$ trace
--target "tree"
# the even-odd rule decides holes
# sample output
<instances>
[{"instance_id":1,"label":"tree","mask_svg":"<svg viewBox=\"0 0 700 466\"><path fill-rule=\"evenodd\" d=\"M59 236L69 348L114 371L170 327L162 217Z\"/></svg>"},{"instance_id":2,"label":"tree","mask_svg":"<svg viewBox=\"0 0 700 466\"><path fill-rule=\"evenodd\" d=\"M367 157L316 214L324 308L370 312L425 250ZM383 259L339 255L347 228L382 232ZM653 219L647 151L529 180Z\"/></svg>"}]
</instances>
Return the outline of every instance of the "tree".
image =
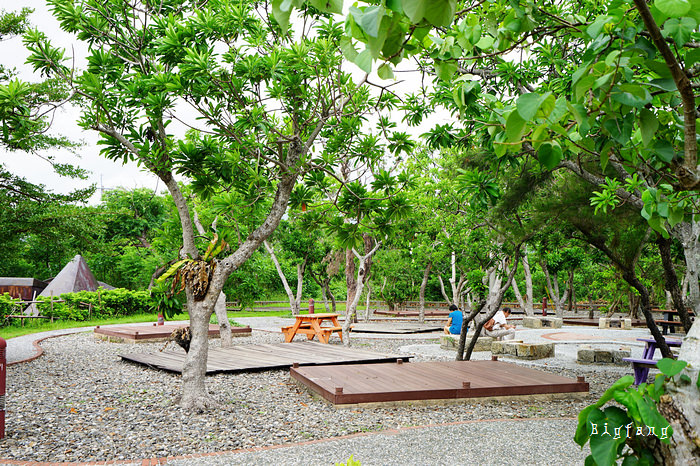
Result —
<instances>
[{"instance_id":1,"label":"tree","mask_svg":"<svg viewBox=\"0 0 700 466\"><path fill-rule=\"evenodd\" d=\"M316 157L322 131L348 110L348 104L363 92L340 67L339 43L342 31L322 10L309 6L300 11L299 30L284 32L265 4L214 0L202 5L173 0L163 2L110 0L108 4L94 0L77 3L70 0L51 0L51 6L63 29L89 45L88 67L80 73L65 66L65 52L54 47L43 33L31 31L24 38L31 55L29 60L36 69L66 82L82 109L81 125L102 135L103 156L125 162L133 159L164 182L177 209L182 230L179 269L184 282L193 340L183 368L181 406L200 411L215 405L204 384L208 349L207 326L215 304L227 278L245 262L280 223L297 180L309 171L325 169L333 161ZM248 230L239 231L240 242L223 244L208 237L199 248L191 214L192 205L176 181L176 173L191 179L194 190L202 200L232 192L241 200L234 208L251 207L265 212L262 220ZM199 130L180 138L171 128L172 120L179 120Z\"/></svg>"},{"instance_id":2,"label":"tree","mask_svg":"<svg viewBox=\"0 0 700 466\"><path fill-rule=\"evenodd\" d=\"M274 263L289 299L293 316L299 314L301 303L305 273L313 264L323 261L323 249L320 244L320 232L316 230L306 230L302 224L303 219L297 218L293 220L283 221L277 230L275 236L284 254L292 263L296 270L297 280L296 293L291 289L273 246L266 240L264 244Z\"/></svg>"}]
</instances>

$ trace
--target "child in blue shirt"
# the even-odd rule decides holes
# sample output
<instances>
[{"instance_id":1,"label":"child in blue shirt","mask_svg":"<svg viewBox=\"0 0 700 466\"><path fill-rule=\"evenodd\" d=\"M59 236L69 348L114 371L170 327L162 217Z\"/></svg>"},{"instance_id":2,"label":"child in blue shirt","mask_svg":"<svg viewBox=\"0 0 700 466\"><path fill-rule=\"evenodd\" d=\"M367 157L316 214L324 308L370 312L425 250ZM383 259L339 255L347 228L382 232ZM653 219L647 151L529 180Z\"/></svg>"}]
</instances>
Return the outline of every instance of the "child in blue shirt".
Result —
<instances>
[{"instance_id":1,"label":"child in blue shirt","mask_svg":"<svg viewBox=\"0 0 700 466\"><path fill-rule=\"evenodd\" d=\"M450 312L448 321L444 328L444 334L460 335L463 321L463 316L462 312L456 305L452 304L449 308Z\"/></svg>"}]
</instances>

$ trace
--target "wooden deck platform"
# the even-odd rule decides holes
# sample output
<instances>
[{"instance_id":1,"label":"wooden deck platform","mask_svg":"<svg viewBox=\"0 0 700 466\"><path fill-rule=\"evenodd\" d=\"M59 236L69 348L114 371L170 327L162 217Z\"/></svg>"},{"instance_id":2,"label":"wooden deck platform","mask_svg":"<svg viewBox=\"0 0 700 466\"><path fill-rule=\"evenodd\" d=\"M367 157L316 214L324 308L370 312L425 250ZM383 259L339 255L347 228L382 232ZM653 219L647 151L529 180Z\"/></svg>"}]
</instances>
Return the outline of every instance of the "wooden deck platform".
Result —
<instances>
[{"instance_id":1,"label":"wooden deck platform","mask_svg":"<svg viewBox=\"0 0 700 466\"><path fill-rule=\"evenodd\" d=\"M157 341L164 340L170 336L175 329L185 327L187 324L169 324L167 323L163 325L147 324L136 326L113 326L103 327L97 326L93 332L98 336L103 336L108 337L126 342L132 342ZM249 335L251 331L250 327L232 327L231 330L233 336ZM220 337L219 326L214 324L209 324L209 337Z\"/></svg>"},{"instance_id":2,"label":"wooden deck platform","mask_svg":"<svg viewBox=\"0 0 700 466\"><path fill-rule=\"evenodd\" d=\"M370 363L394 361L398 360L407 361L413 356L386 354L329 344L305 341L288 343L252 345L235 345L231 347L210 349L207 364L207 374L237 372L288 368L297 363L301 366L316 365L326 365L323 367L334 367L329 365L357 363ZM143 353L119 354L122 359L173 372L181 373L186 353L179 348L172 350Z\"/></svg>"},{"instance_id":3,"label":"wooden deck platform","mask_svg":"<svg viewBox=\"0 0 700 466\"><path fill-rule=\"evenodd\" d=\"M589 384L581 379L577 380L500 361L450 361L436 362L364 364L337 366L293 367L290 374L293 378L333 404L347 404L420 400L449 400L484 397L588 392Z\"/></svg>"},{"instance_id":4,"label":"wooden deck platform","mask_svg":"<svg viewBox=\"0 0 700 466\"><path fill-rule=\"evenodd\" d=\"M421 324L413 322L384 322L380 323L376 322L359 322L354 324L352 329L353 333L376 333L399 334L411 334L418 333L439 332L443 331L443 325L427 324Z\"/></svg>"}]
</instances>

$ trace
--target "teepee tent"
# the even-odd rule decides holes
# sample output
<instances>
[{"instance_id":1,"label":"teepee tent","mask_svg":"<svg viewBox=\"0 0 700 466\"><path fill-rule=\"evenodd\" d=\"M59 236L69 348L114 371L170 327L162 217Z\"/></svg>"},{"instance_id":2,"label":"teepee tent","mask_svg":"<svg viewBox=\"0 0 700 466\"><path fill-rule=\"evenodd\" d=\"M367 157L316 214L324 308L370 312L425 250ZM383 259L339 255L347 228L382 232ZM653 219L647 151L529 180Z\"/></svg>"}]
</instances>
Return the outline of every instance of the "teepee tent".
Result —
<instances>
[{"instance_id":1,"label":"teepee tent","mask_svg":"<svg viewBox=\"0 0 700 466\"><path fill-rule=\"evenodd\" d=\"M45 297L54 296L58 298L61 294L82 291L96 291L100 286L84 259L81 255L76 255L50 282L40 295ZM24 312L28 315L38 315L39 311L35 304L31 304Z\"/></svg>"}]
</instances>

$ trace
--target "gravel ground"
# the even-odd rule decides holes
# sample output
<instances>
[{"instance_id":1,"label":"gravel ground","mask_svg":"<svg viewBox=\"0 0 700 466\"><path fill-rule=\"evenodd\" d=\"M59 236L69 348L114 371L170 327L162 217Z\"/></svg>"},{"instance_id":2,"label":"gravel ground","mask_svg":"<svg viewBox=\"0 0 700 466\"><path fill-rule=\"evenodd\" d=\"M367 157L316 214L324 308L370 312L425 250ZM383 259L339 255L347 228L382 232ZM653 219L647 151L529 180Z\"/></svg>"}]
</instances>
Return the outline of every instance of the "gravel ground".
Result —
<instances>
[{"instance_id":1,"label":"gravel ground","mask_svg":"<svg viewBox=\"0 0 700 466\"><path fill-rule=\"evenodd\" d=\"M221 403L221 409L204 415L194 415L179 408L175 401L180 389L180 376L122 361L118 354L124 352L159 350L163 344L117 344L95 340L90 332L44 340L44 356L32 362L8 367L7 396L7 437L0 447L0 458L33 461L90 461L125 460L227 451L246 448L278 445L389 429L487 419L550 418L575 417L582 408L597 399L604 390L620 376L619 372L583 366L575 369L544 366L540 369L572 377L583 374L592 387L586 399L539 402L529 401L492 401L451 405L374 407L368 408L338 409L310 395L292 382L286 370L210 376L207 380L209 389ZM356 339L352 340L358 347L384 352L410 351L413 346L431 345L424 340ZM280 342L280 334L255 330L252 336L233 340L235 344ZM450 426L442 426L424 434L432 439L429 444L434 450L449 433ZM437 350L421 352L413 361L434 359L451 360L455 353ZM486 436L501 423L464 424L462 428L474 430L477 437ZM553 425L562 442L572 445L574 421L562 421L567 429ZM364 458L363 464L386 464L376 452L375 460ZM507 465L511 458L506 450L498 454ZM518 429L515 423L513 432L522 435L531 429ZM582 458L574 446L575 456L569 459L575 463ZM426 464L447 464L443 461L426 460ZM211 340L212 347L220 345L218 340ZM469 449L474 455L478 445ZM538 443L544 437L534 435ZM411 463L399 460L388 463Z\"/></svg>"}]
</instances>

